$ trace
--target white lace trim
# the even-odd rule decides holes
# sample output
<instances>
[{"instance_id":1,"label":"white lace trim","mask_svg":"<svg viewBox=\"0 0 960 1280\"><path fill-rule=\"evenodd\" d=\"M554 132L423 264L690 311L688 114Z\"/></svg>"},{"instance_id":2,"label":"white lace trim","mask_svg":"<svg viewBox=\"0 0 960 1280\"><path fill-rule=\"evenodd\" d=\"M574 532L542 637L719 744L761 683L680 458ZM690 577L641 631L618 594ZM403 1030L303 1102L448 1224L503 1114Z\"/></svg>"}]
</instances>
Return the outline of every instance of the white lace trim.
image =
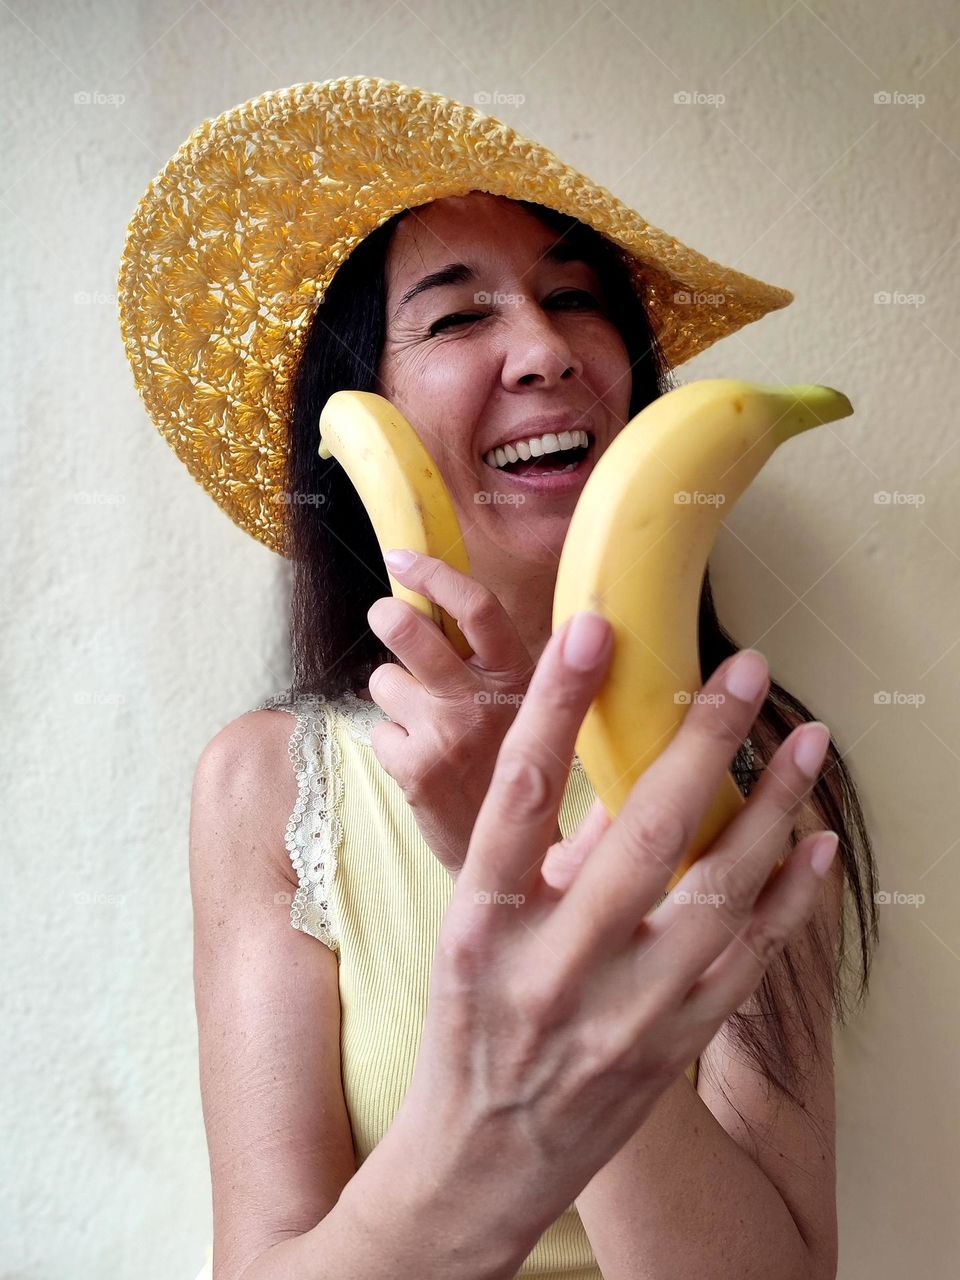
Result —
<instances>
[{"instance_id":1,"label":"white lace trim","mask_svg":"<svg viewBox=\"0 0 960 1280\"><path fill-rule=\"evenodd\" d=\"M339 952L339 929L327 894L337 871L337 857L342 838L340 807L342 784L339 746L334 735L328 732L327 709L323 699L304 698L292 703L285 691L264 701L253 709L280 709L296 717L296 723L288 743L288 751L298 783L298 797L285 831L285 845L298 878L298 886L291 905L290 920L292 926L317 938L335 952Z\"/></svg>"}]
</instances>

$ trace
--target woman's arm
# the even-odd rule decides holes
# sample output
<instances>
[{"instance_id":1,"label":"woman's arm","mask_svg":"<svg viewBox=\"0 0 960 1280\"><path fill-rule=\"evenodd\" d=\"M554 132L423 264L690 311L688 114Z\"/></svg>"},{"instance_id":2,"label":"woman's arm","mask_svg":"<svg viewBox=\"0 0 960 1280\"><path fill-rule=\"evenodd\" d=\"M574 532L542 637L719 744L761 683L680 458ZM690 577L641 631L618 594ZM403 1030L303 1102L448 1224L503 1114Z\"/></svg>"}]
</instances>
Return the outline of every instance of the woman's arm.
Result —
<instances>
[{"instance_id":1,"label":"woman's arm","mask_svg":"<svg viewBox=\"0 0 960 1280\"><path fill-rule=\"evenodd\" d=\"M464 1160L448 1169L431 1168L414 1126L403 1124L403 1109L358 1172L340 1075L340 1013L336 956L322 942L290 926L290 902L297 880L284 845L285 823L296 802L297 785L287 754L291 720L281 711L260 710L238 717L207 744L195 771L190 820L190 874L194 916L194 976L200 1059L200 1083L210 1162L214 1226L213 1280L267 1280L273 1278L367 1280L389 1276L397 1280L481 1280L514 1274L546 1224L505 1224L484 1208L481 1184L495 1185L500 1175L487 1160ZM514 1199L505 1197L513 1215L519 1217ZM454 1186L449 1205L441 1192Z\"/></svg>"}]
</instances>

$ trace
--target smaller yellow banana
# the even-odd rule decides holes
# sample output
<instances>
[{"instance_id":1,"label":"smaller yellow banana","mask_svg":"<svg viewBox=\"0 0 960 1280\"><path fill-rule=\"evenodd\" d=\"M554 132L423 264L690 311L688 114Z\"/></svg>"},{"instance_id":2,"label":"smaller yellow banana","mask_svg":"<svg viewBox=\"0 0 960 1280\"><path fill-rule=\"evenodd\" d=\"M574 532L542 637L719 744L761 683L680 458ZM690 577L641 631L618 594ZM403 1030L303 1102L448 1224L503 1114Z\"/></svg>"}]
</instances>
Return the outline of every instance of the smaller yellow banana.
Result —
<instances>
[{"instance_id":1,"label":"smaller yellow banana","mask_svg":"<svg viewBox=\"0 0 960 1280\"><path fill-rule=\"evenodd\" d=\"M436 464L412 426L388 399L370 391L342 390L330 395L321 413L319 455L323 458L335 457L346 472L368 513L382 553L396 546L441 559L467 576L472 573L460 527L449 494ZM392 595L406 601L437 624L460 656L467 659L474 652L454 620L439 605L394 579L388 572Z\"/></svg>"}]
</instances>

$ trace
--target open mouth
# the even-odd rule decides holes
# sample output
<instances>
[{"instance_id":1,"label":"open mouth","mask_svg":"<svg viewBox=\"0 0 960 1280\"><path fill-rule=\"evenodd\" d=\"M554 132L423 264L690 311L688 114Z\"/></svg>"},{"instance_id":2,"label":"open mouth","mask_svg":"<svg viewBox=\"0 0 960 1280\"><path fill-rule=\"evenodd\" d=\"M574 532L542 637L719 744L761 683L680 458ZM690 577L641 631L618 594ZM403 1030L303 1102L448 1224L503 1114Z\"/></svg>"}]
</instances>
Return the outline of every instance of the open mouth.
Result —
<instances>
[{"instance_id":1,"label":"open mouth","mask_svg":"<svg viewBox=\"0 0 960 1280\"><path fill-rule=\"evenodd\" d=\"M519 458L513 462L506 461L502 466L493 466L492 469L510 475L542 476L569 473L577 470L590 455L595 445L595 436L588 431L588 443L526 459Z\"/></svg>"}]
</instances>

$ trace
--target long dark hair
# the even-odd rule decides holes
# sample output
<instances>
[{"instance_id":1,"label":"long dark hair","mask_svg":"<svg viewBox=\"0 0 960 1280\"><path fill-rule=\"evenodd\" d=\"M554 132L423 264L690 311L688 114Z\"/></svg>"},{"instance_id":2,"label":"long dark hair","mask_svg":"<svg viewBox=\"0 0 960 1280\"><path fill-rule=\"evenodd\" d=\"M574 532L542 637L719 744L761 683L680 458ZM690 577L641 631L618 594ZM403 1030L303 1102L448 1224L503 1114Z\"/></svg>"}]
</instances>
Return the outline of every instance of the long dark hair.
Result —
<instances>
[{"instance_id":1,"label":"long dark hair","mask_svg":"<svg viewBox=\"0 0 960 1280\"><path fill-rule=\"evenodd\" d=\"M368 627L366 614L373 601L391 590L373 525L343 469L333 460L318 457L316 424L328 396L340 389L377 390L376 373L385 337L385 258L397 224L409 213L403 209L368 235L339 267L306 330L290 391L290 444L287 469L288 512L286 549L292 560L290 631L293 678L289 696L333 697L364 688L374 667L397 659ZM838 858L846 882L836 965L831 962L828 943L813 917L805 929L816 974L831 985L833 1015L844 1025L848 1016L843 962L846 955L846 895L854 900L859 938L858 1006L868 990L873 948L878 940L874 858L856 786L833 740L811 797L824 823L839 834ZM626 344L633 376L629 418L676 384L620 248L585 224L537 203L518 201L598 269L611 316ZM803 965L799 965L793 940L770 965L748 1008L736 1011L728 1021L733 1040L749 1062L786 1097L801 1105L795 1086L805 1073L786 1036L787 1023L800 1022L808 1048L815 1047L815 1029ZM771 677L769 693L750 733L759 766L766 763L796 724L819 718ZM739 647L717 618L708 570L704 575L699 608L699 650L703 681ZM747 795L759 770L738 770Z\"/></svg>"}]
</instances>

